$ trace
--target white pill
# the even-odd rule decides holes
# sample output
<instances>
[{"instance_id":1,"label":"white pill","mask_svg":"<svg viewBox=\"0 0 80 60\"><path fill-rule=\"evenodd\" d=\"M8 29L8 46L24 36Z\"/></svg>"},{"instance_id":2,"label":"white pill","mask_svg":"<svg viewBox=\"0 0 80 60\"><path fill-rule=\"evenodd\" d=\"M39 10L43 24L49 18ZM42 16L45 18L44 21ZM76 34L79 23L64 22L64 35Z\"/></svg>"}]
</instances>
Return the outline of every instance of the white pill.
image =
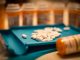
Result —
<instances>
[{"instance_id":1,"label":"white pill","mask_svg":"<svg viewBox=\"0 0 80 60\"><path fill-rule=\"evenodd\" d=\"M44 39L41 37L37 38L41 41Z\"/></svg>"},{"instance_id":2,"label":"white pill","mask_svg":"<svg viewBox=\"0 0 80 60\"><path fill-rule=\"evenodd\" d=\"M70 27L64 27L64 30L70 30Z\"/></svg>"},{"instance_id":3,"label":"white pill","mask_svg":"<svg viewBox=\"0 0 80 60\"><path fill-rule=\"evenodd\" d=\"M43 41L49 41L47 39L43 39Z\"/></svg>"},{"instance_id":4,"label":"white pill","mask_svg":"<svg viewBox=\"0 0 80 60\"><path fill-rule=\"evenodd\" d=\"M27 37L27 35L26 34L22 34L22 38L26 39Z\"/></svg>"},{"instance_id":5,"label":"white pill","mask_svg":"<svg viewBox=\"0 0 80 60\"><path fill-rule=\"evenodd\" d=\"M54 34L52 37L51 35L51 39L55 39L55 38Z\"/></svg>"},{"instance_id":6,"label":"white pill","mask_svg":"<svg viewBox=\"0 0 80 60\"><path fill-rule=\"evenodd\" d=\"M34 39L36 39L37 36L35 35L30 36Z\"/></svg>"},{"instance_id":7,"label":"white pill","mask_svg":"<svg viewBox=\"0 0 80 60\"><path fill-rule=\"evenodd\" d=\"M63 31L59 28L54 27L54 31L62 32Z\"/></svg>"}]
</instances>

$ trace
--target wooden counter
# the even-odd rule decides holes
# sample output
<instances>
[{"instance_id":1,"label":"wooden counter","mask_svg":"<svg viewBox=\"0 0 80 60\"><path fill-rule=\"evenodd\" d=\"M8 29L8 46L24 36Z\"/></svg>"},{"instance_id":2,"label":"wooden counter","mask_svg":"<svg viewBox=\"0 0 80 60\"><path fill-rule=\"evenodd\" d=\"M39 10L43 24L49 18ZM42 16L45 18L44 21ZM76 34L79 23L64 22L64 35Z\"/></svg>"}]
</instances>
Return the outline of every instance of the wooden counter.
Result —
<instances>
[{"instance_id":1,"label":"wooden counter","mask_svg":"<svg viewBox=\"0 0 80 60\"><path fill-rule=\"evenodd\" d=\"M44 55L36 59L37 60L80 60L80 53L69 55L64 57L60 57L57 52L56 50L56 52L52 52Z\"/></svg>"}]
</instances>

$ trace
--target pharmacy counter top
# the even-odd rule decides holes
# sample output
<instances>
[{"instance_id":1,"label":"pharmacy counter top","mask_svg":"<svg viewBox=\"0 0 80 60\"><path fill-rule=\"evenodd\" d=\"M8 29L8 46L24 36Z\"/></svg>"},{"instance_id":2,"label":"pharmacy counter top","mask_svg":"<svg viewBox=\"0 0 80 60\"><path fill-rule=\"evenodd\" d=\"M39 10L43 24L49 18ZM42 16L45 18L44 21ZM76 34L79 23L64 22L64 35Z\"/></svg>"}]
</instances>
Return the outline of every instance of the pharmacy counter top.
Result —
<instances>
[{"instance_id":1,"label":"pharmacy counter top","mask_svg":"<svg viewBox=\"0 0 80 60\"><path fill-rule=\"evenodd\" d=\"M9 60L28 60L26 59L31 60L80 60L80 54L79 53L70 55L64 57L60 57L57 52L56 50L54 53L53 49L46 49L48 50L44 50L31 53L23 56L15 57L10 58Z\"/></svg>"},{"instance_id":2,"label":"pharmacy counter top","mask_svg":"<svg viewBox=\"0 0 80 60\"><path fill-rule=\"evenodd\" d=\"M70 55L64 57L60 57L57 52L56 50L56 52L52 52L44 55L36 59L37 60L80 60L80 54L79 53Z\"/></svg>"}]
</instances>

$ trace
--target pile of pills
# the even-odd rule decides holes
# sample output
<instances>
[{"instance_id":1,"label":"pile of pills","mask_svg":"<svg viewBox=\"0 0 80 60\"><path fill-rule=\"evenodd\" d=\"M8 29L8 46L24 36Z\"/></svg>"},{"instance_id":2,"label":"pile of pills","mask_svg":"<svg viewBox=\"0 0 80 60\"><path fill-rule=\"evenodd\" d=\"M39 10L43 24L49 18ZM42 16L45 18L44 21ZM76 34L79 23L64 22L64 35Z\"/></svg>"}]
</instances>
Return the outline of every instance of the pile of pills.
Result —
<instances>
[{"instance_id":1,"label":"pile of pills","mask_svg":"<svg viewBox=\"0 0 80 60\"><path fill-rule=\"evenodd\" d=\"M31 38L35 40L42 41L51 41L57 37L59 37L61 34L62 30L60 28L54 27L55 28L51 27L45 27L47 28L37 30L33 30L35 31L33 32Z\"/></svg>"}]
</instances>

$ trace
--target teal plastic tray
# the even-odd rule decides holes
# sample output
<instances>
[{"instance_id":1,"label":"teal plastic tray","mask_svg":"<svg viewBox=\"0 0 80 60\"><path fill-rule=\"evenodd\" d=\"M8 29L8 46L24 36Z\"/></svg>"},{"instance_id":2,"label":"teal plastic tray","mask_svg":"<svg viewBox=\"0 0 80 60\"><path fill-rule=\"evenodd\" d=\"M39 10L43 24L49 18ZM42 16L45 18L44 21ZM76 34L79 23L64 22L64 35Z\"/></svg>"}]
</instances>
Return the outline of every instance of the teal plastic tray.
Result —
<instances>
[{"instance_id":1,"label":"teal plastic tray","mask_svg":"<svg viewBox=\"0 0 80 60\"><path fill-rule=\"evenodd\" d=\"M63 24L59 24L57 25L45 25L35 26L31 26L19 27L15 27L11 29L12 33L14 33L12 34L16 36L16 38L17 38L25 45L32 45L30 46L38 45L42 45L51 44L55 44L57 39L61 37L72 35L79 34L80 32L80 31L79 31L73 27L70 26L70 30L64 31L66 30L63 30L64 26ZM45 28L46 27L57 27L62 29L63 31L61 34L61 36L60 36L57 38L56 38L49 42L36 41L36 40L31 39L31 35L34 30L41 29ZM27 39L22 38L22 34L27 34L27 36L28 34Z\"/></svg>"},{"instance_id":2,"label":"teal plastic tray","mask_svg":"<svg viewBox=\"0 0 80 60\"><path fill-rule=\"evenodd\" d=\"M56 41L58 38L71 35L79 34L80 33L80 29L76 28L72 26L69 27L72 28L68 31L64 31L62 32L61 36L49 42L44 42L38 41L31 39L31 34L34 30L38 29L42 29L46 27L58 27L62 29L63 30L64 26L63 24L60 24L56 25L47 25L33 26L28 26L18 27L14 27L6 31L1 31L1 33L4 39L6 46L10 52L11 53L17 55L22 55L26 53L27 54L30 50L32 53L33 49L34 51L48 49L52 48L55 49L56 47L55 48ZM27 39L23 39L21 35L23 34L27 34L28 35Z\"/></svg>"},{"instance_id":3,"label":"teal plastic tray","mask_svg":"<svg viewBox=\"0 0 80 60\"><path fill-rule=\"evenodd\" d=\"M7 60L36 60L40 57L44 55L52 52L56 50L52 48L50 49L42 50L29 53L26 54L21 56L13 57L9 57L9 59Z\"/></svg>"},{"instance_id":4,"label":"teal plastic tray","mask_svg":"<svg viewBox=\"0 0 80 60\"><path fill-rule=\"evenodd\" d=\"M29 48L25 48L25 46L17 39L16 39L15 35L14 37L10 31L1 31L1 33L2 35L7 48L8 49L10 53L14 55L15 54L16 55L20 55L24 54L27 50Z\"/></svg>"}]
</instances>

